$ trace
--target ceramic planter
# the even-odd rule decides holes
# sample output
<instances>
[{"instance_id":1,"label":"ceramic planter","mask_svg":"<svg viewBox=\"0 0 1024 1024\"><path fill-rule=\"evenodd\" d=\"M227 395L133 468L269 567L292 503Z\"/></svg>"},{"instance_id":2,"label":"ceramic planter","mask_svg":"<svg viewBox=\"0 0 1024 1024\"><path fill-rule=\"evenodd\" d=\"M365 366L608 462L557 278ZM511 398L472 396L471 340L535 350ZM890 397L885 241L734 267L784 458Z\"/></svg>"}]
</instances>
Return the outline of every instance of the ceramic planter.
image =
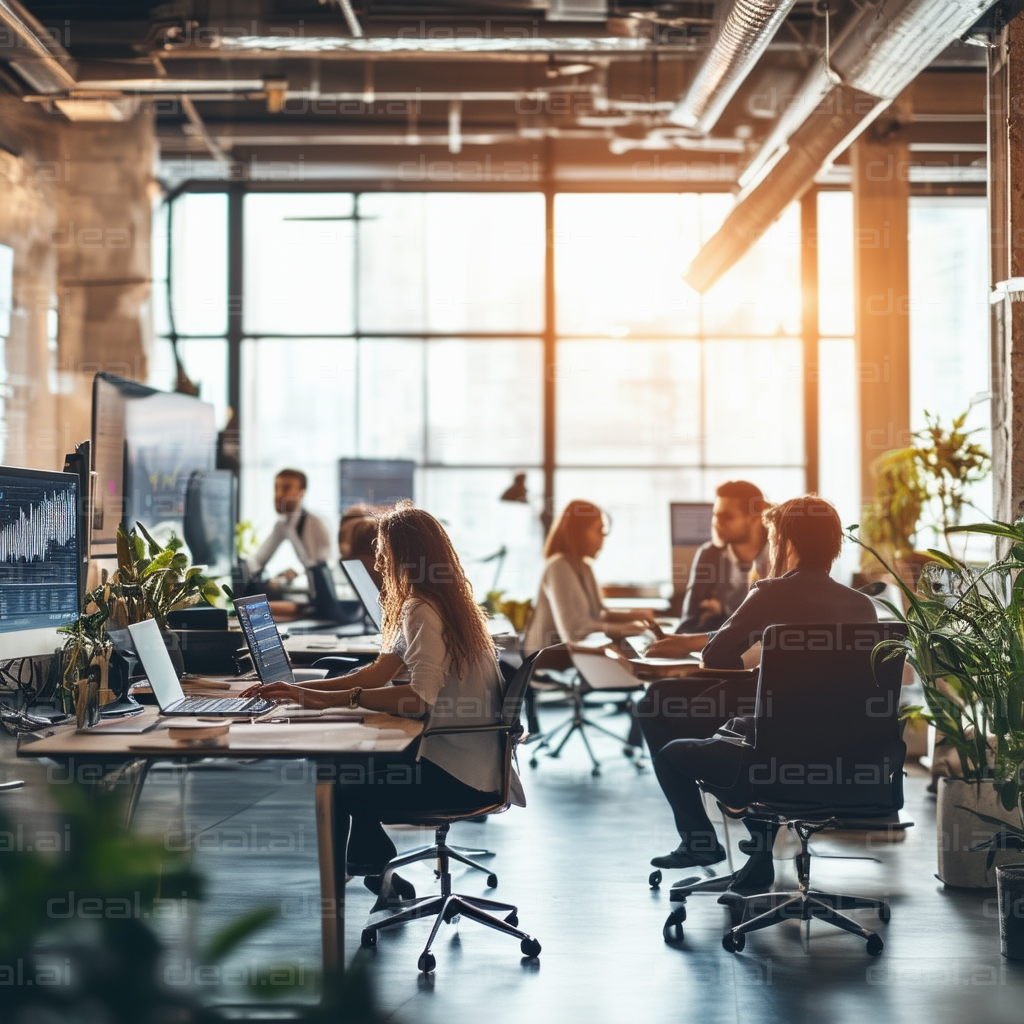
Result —
<instances>
[{"instance_id":1,"label":"ceramic planter","mask_svg":"<svg viewBox=\"0 0 1024 1024\"><path fill-rule=\"evenodd\" d=\"M942 778L939 782L936 817L937 821L938 877L947 885L961 888L992 889L996 884L995 866L1020 862L1020 852L1011 850L998 852L992 868L985 867L989 850L970 850L992 836L995 829L975 816L974 810L1019 826L1021 821L1016 810L1008 811L1003 808L993 783L989 780L978 784L960 779Z\"/></svg>"},{"instance_id":2,"label":"ceramic planter","mask_svg":"<svg viewBox=\"0 0 1024 1024\"><path fill-rule=\"evenodd\" d=\"M1000 923L1000 934L1001 954L1009 959L1024 960L1024 864L1019 863L1014 865L1005 865L996 869Z\"/></svg>"}]
</instances>

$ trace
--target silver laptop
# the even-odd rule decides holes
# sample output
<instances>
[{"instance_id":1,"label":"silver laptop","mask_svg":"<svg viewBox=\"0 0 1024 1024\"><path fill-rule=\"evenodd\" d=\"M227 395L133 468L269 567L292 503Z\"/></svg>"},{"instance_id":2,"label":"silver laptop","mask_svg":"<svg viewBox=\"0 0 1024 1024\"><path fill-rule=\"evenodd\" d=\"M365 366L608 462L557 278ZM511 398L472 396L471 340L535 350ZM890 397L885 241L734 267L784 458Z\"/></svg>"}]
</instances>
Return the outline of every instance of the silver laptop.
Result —
<instances>
[{"instance_id":1,"label":"silver laptop","mask_svg":"<svg viewBox=\"0 0 1024 1024\"><path fill-rule=\"evenodd\" d=\"M341 561L341 566L348 580L377 632L380 632L382 625L382 613L379 600L379 590L363 563L358 559L347 559Z\"/></svg>"},{"instance_id":2,"label":"silver laptop","mask_svg":"<svg viewBox=\"0 0 1024 1024\"><path fill-rule=\"evenodd\" d=\"M151 619L127 626L137 654L148 679L162 715L183 716L201 715L214 716L249 716L270 710L275 704L262 698L187 698L182 689L156 621Z\"/></svg>"},{"instance_id":3,"label":"silver laptop","mask_svg":"<svg viewBox=\"0 0 1024 1024\"><path fill-rule=\"evenodd\" d=\"M288 683L312 681L326 678L327 671L320 669L293 670L271 612L268 599L264 594L243 598L236 598L234 603L236 615L250 652L256 672L262 683L283 682Z\"/></svg>"}]
</instances>

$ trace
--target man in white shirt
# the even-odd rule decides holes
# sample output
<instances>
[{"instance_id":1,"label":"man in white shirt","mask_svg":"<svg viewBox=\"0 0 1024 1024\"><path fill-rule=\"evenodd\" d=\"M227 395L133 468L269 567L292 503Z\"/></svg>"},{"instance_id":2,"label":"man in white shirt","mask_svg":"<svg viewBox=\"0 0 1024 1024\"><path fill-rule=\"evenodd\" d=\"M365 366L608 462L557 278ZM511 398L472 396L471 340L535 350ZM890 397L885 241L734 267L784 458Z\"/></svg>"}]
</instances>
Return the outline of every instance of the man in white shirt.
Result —
<instances>
[{"instance_id":1,"label":"man in white shirt","mask_svg":"<svg viewBox=\"0 0 1024 1024\"><path fill-rule=\"evenodd\" d=\"M303 568L331 561L333 557L333 540L324 522L313 513L303 508L302 503L307 488L307 477L302 471L286 467L275 476L274 507L280 516L271 533L248 562L250 571L254 576L260 573L286 539L290 542ZM288 569L279 576L288 582L299 574L293 569Z\"/></svg>"}]
</instances>

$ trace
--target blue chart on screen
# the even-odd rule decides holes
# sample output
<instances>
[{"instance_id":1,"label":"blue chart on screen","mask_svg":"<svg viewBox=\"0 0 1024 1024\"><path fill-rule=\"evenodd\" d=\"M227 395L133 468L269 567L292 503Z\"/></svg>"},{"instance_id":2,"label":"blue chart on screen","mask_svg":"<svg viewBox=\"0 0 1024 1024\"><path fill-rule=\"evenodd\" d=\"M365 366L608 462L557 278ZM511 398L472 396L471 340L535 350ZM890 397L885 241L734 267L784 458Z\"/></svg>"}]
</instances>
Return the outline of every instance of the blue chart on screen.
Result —
<instances>
[{"instance_id":1,"label":"blue chart on screen","mask_svg":"<svg viewBox=\"0 0 1024 1024\"><path fill-rule=\"evenodd\" d=\"M0 469L0 632L58 625L76 619L78 612L78 532L77 491L73 479L66 477L56 485L53 479L24 475L15 475Z\"/></svg>"}]
</instances>

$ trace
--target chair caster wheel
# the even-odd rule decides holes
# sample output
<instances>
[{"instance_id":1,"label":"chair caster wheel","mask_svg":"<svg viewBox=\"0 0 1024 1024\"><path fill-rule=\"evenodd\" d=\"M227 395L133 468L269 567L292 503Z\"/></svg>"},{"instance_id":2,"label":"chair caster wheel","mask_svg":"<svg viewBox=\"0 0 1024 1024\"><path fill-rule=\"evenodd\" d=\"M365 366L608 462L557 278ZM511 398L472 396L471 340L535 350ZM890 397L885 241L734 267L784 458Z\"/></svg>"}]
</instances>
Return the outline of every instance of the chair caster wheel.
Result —
<instances>
[{"instance_id":1,"label":"chair caster wheel","mask_svg":"<svg viewBox=\"0 0 1024 1024\"><path fill-rule=\"evenodd\" d=\"M634 747L626 745L623 749L623 753L625 757L631 759L634 755Z\"/></svg>"},{"instance_id":2,"label":"chair caster wheel","mask_svg":"<svg viewBox=\"0 0 1024 1024\"><path fill-rule=\"evenodd\" d=\"M538 957L541 951L541 944L535 938L524 938L521 943L521 951L526 958L534 958Z\"/></svg>"},{"instance_id":3,"label":"chair caster wheel","mask_svg":"<svg viewBox=\"0 0 1024 1024\"><path fill-rule=\"evenodd\" d=\"M517 927L519 923L519 920L516 912L514 911L508 914L505 918L505 922L513 926L513 927Z\"/></svg>"},{"instance_id":4,"label":"chair caster wheel","mask_svg":"<svg viewBox=\"0 0 1024 1024\"><path fill-rule=\"evenodd\" d=\"M882 951L884 947L883 940L877 934L873 934L867 939L866 947L867 953L872 956L878 956Z\"/></svg>"},{"instance_id":5,"label":"chair caster wheel","mask_svg":"<svg viewBox=\"0 0 1024 1024\"><path fill-rule=\"evenodd\" d=\"M729 952L741 952L745 946L745 933L740 933L736 934L731 930L725 933L722 940L722 944L724 949Z\"/></svg>"},{"instance_id":6,"label":"chair caster wheel","mask_svg":"<svg viewBox=\"0 0 1024 1024\"><path fill-rule=\"evenodd\" d=\"M666 943L671 944L677 943L683 941L683 923L686 918L686 913L685 908L680 907L670 913L663 926L663 938Z\"/></svg>"},{"instance_id":7,"label":"chair caster wheel","mask_svg":"<svg viewBox=\"0 0 1024 1024\"><path fill-rule=\"evenodd\" d=\"M663 879L662 871L659 869L650 873L648 880L649 887L654 890L658 890Z\"/></svg>"},{"instance_id":8,"label":"chair caster wheel","mask_svg":"<svg viewBox=\"0 0 1024 1024\"><path fill-rule=\"evenodd\" d=\"M601 773L599 767L595 766L591 772L592 777L599 777Z\"/></svg>"},{"instance_id":9,"label":"chair caster wheel","mask_svg":"<svg viewBox=\"0 0 1024 1024\"><path fill-rule=\"evenodd\" d=\"M538 762L535 757L530 759L529 766L534 769L538 767Z\"/></svg>"},{"instance_id":10,"label":"chair caster wheel","mask_svg":"<svg viewBox=\"0 0 1024 1024\"><path fill-rule=\"evenodd\" d=\"M891 916L891 912L888 905L884 905L878 908L877 915L879 919L882 923L889 923Z\"/></svg>"},{"instance_id":11,"label":"chair caster wheel","mask_svg":"<svg viewBox=\"0 0 1024 1024\"><path fill-rule=\"evenodd\" d=\"M419 957L418 964L418 969L423 973L428 973L433 972L436 966L436 961L434 956L430 952L425 952Z\"/></svg>"},{"instance_id":12,"label":"chair caster wheel","mask_svg":"<svg viewBox=\"0 0 1024 1024\"><path fill-rule=\"evenodd\" d=\"M489 873L486 879L487 886L492 889L498 886L498 876L494 873Z\"/></svg>"},{"instance_id":13,"label":"chair caster wheel","mask_svg":"<svg viewBox=\"0 0 1024 1024\"><path fill-rule=\"evenodd\" d=\"M377 942L377 931L370 929L364 929L361 934L360 945L365 948L372 948L376 946Z\"/></svg>"}]
</instances>

